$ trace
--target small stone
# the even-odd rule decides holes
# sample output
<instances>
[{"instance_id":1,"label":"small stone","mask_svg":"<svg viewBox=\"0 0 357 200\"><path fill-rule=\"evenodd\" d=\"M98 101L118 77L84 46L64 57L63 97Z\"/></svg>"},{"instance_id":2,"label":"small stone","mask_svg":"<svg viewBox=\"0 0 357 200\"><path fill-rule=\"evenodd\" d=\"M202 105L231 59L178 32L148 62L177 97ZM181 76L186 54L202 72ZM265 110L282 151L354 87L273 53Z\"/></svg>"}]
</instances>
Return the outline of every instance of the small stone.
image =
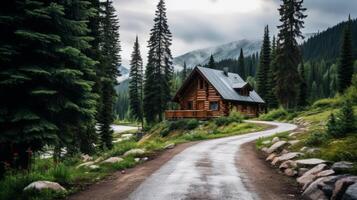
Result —
<instances>
[{"instance_id":1,"label":"small stone","mask_svg":"<svg viewBox=\"0 0 357 200\"><path fill-rule=\"evenodd\" d=\"M96 163L102 161L104 159L102 157L98 157L94 162Z\"/></svg>"},{"instance_id":2,"label":"small stone","mask_svg":"<svg viewBox=\"0 0 357 200\"><path fill-rule=\"evenodd\" d=\"M102 162L103 163L115 163L123 161L123 158L117 157L111 157L107 159Z\"/></svg>"},{"instance_id":3,"label":"small stone","mask_svg":"<svg viewBox=\"0 0 357 200\"><path fill-rule=\"evenodd\" d=\"M337 162L333 164L331 168L336 171L339 172L351 169L352 167L353 169L353 163L345 161L340 161L342 162Z\"/></svg>"},{"instance_id":4,"label":"small stone","mask_svg":"<svg viewBox=\"0 0 357 200\"><path fill-rule=\"evenodd\" d=\"M94 162L92 161L88 161L90 162L86 162L81 164L76 167L77 169L83 167L87 167L94 164Z\"/></svg>"},{"instance_id":5,"label":"small stone","mask_svg":"<svg viewBox=\"0 0 357 200\"><path fill-rule=\"evenodd\" d=\"M90 156L86 154L81 156L83 161L83 162L87 162L93 160L93 157Z\"/></svg>"},{"instance_id":6,"label":"small stone","mask_svg":"<svg viewBox=\"0 0 357 200\"><path fill-rule=\"evenodd\" d=\"M24 188L24 191L31 189L41 190L48 189L58 191L66 191L66 189L59 184L59 183L47 181L35 181L37 182L33 182Z\"/></svg>"},{"instance_id":7,"label":"small stone","mask_svg":"<svg viewBox=\"0 0 357 200\"><path fill-rule=\"evenodd\" d=\"M267 153L269 153L269 154L274 152L281 148L288 143L285 141L279 141L275 143L272 145L272 146L268 148Z\"/></svg>"},{"instance_id":8,"label":"small stone","mask_svg":"<svg viewBox=\"0 0 357 200\"><path fill-rule=\"evenodd\" d=\"M169 143L171 144L167 144L164 148L165 149L172 149L176 146L175 145L174 143Z\"/></svg>"},{"instance_id":9,"label":"small stone","mask_svg":"<svg viewBox=\"0 0 357 200\"><path fill-rule=\"evenodd\" d=\"M299 167L300 166L315 166L321 164L326 163L326 161L321 159L313 158L308 159L296 160L296 161Z\"/></svg>"},{"instance_id":10,"label":"small stone","mask_svg":"<svg viewBox=\"0 0 357 200\"><path fill-rule=\"evenodd\" d=\"M318 178L321 177L330 176L334 174L335 173L334 170L325 170L320 172L316 175Z\"/></svg>"},{"instance_id":11,"label":"small stone","mask_svg":"<svg viewBox=\"0 0 357 200\"><path fill-rule=\"evenodd\" d=\"M298 144L300 141L301 140L292 140L287 142L291 145L293 145Z\"/></svg>"},{"instance_id":12,"label":"small stone","mask_svg":"<svg viewBox=\"0 0 357 200\"><path fill-rule=\"evenodd\" d=\"M292 153L287 153L282 155L278 157L279 159L279 161L284 161L293 159L299 157L301 154L302 156L302 153L296 152L290 152Z\"/></svg>"},{"instance_id":13,"label":"small stone","mask_svg":"<svg viewBox=\"0 0 357 200\"><path fill-rule=\"evenodd\" d=\"M274 143L281 141L280 140L278 137L274 137L271 142L271 143L275 144Z\"/></svg>"},{"instance_id":14,"label":"small stone","mask_svg":"<svg viewBox=\"0 0 357 200\"><path fill-rule=\"evenodd\" d=\"M301 132L293 132L289 134L289 137L294 137L300 133Z\"/></svg>"},{"instance_id":15,"label":"small stone","mask_svg":"<svg viewBox=\"0 0 357 200\"><path fill-rule=\"evenodd\" d=\"M140 160L144 161L148 161L149 158L147 157L145 157Z\"/></svg>"},{"instance_id":16,"label":"small stone","mask_svg":"<svg viewBox=\"0 0 357 200\"><path fill-rule=\"evenodd\" d=\"M283 155L281 154L285 154L289 153L289 151L285 149L283 149L280 154Z\"/></svg>"},{"instance_id":17,"label":"small stone","mask_svg":"<svg viewBox=\"0 0 357 200\"><path fill-rule=\"evenodd\" d=\"M271 141L270 140L266 140L261 143L264 145L266 145L271 143Z\"/></svg>"},{"instance_id":18,"label":"small stone","mask_svg":"<svg viewBox=\"0 0 357 200\"><path fill-rule=\"evenodd\" d=\"M298 171L298 176L302 176L303 175L308 171L310 170L307 168L299 168Z\"/></svg>"},{"instance_id":19,"label":"small stone","mask_svg":"<svg viewBox=\"0 0 357 200\"><path fill-rule=\"evenodd\" d=\"M297 175L297 171L291 168L288 168L284 170L284 174L288 176L292 177Z\"/></svg>"},{"instance_id":20,"label":"small stone","mask_svg":"<svg viewBox=\"0 0 357 200\"><path fill-rule=\"evenodd\" d=\"M125 139L133 137L133 134L122 134L121 137L123 138L127 138Z\"/></svg>"},{"instance_id":21,"label":"small stone","mask_svg":"<svg viewBox=\"0 0 357 200\"><path fill-rule=\"evenodd\" d=\"M122 169L121 174L125 174L126 172L127 171L123 170Z\"/></svg>"},{"instance_id":22,"label":"small stone","mask_svg":"<svg viewBox=\"0 0 357 200\"><path fill-rule=\"evenodd\" d=\"M145 153L146 152L142 149L132 149L124 153L124 156L133 155L141 155Z\"/></svg>"},{"instance_id":23,"label":"small stone","mask_svg":"<svg viewBox=\"0 0 357 200\"><path fill-rule=\"evenodd\" d=\"M97 165L90 165L89 168L93 170L101 168Z\"/></svg>"},{"instance_id":24,"label":"small stone","mask_svg":"<svg viewBox=\"0 0 357 200\"><path fill-rule=\"evenodd\" d=\"M268 153L268 148L267 147L263 147L261 150L266 153Z\"/></svg>"},{"instance_id":25,"label":"small stone","mask_svg":"<svg viewBox=\"0 0 357 200\"><path fill-rule=\"evenodd\" d=\"M266 159L266 161L271 161L278 155L275 153L273 153L269 155Z\"/></svg>"},{"instance_id":26,"label":"small stone","mask_svg":"<svg viewBox=\"0 0 357 200\"><path fill-rule=\"evenodd\" d=\"M301 177L297 178L297 182L302 185L304 185L304 188L313 181L317 178L317 174L324 170L327 166L326 164L320 164L316 166L308 171L303 175Z\"/></svg>"},{"instance_id":27,"label":"small stone","mask_svg":"<svg viewBox=\"0 0 357 200\"><path fill-rule=\"evenodd\" d=\"M296 162L292 160L288 160L284 162L279 166L279 169L283 170L289 168L296 168L297 166Z\"/></svg>"},{"instance_id":28,"label":"small stone","mask_svg":"<svg viewBox=\"0 0 357 200\"><path fill-rule=\"evenodd\" d=\"M135 160L134 158L135 162L139 162L140 160L140 158L135 158Z\"/></svg>"},{"instance_id":29,"label":"small stone","mask_svg":"<svg viewBox=\"0 0 357 200\"><path fill-rule=\"evenodd\" d=\"M314 154L320 152L320 149L318 148L308 148L306 151L306 153L310 154Z\"/></svg>"},{"instance_id":30,"label":"small stone","mask_svg":"<svg viewBox=\"0 0 357 200\"><path fill-rule=\"evenodd\" d=\"M273 165L279 164L277 163L280 161L278 157L275 157L271 163Z\"/></svg>"},{"instance_id":31,"label":"small stone","mask_svg":"<svg viewBox=\"0 0 357 200\"><path fill-rule=\"evenodd\" d=\"M304 152L309 148L305 146L301 148L300 151Z\"/></svg>"}]
</instances>

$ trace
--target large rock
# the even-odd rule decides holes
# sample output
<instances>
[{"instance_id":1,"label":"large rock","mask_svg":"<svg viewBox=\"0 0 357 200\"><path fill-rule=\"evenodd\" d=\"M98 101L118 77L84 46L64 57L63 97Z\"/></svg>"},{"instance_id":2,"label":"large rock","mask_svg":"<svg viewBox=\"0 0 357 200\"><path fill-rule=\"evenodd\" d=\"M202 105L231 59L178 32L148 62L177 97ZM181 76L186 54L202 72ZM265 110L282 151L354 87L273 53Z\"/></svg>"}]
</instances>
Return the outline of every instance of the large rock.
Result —
<instances>
[{"instance_id":1,"label":"large rock","mask_svg":"<svg viewBox=\"0 0 357 200\"><path fill-rule=\"evenodd\" d=\"M146 152L142 149L132 149L124 153L124 156L135 155L141 155L145 153Z\"/></svg>"},{"instance_id":2,"label":"large rock","mask_svg":"<svg viewBox=\"0 0 357 200\"><path fill-rule=\"evenodd\" d=\"M83 167L87 167L94 164L94 162L92 161L88 161L90 162L86 162L81 164L76 167L77 169Z\"/></svg>"},{"instance_id":3,"label":"large rock","mask_svg":"<svg viewBox=\"0 0 357 200\"><path fill-rule=\"evenodd\" d=\"M273 153L269 155L266 159L266 161L271 161L278 155L275 153Z\"/></svg>"},{"instance_id":4,"label":"large rock","mask_svg":"<svg viewBox=\"0 0 357 200\"><path fill-rule=\"evenodd\" d=\"M321 177L330 176L334 174L335 174L334 170L329 169L331 170L325 170L320 172L316 175L318 178Z\"/></svg>"},{"instance_id":5,"label":"large rock","mask_svg":"<svg viewBox=\"0 0 357 200\"><path fill-rule=\"evenodd\" d=\"M284 174L291 177L295 176L299 173L297 171L292 168L288 168L284 170Z\"/></svg>"},{"instance_id":6,"label":"large rock","mask_svg":"<svg viewBox=\"0 0 357 200\"><path fill-rule=\"evenodd\" d=\"M356 183L352 185L348 187L348 188L343 196L342 200L356 200L357 198L357 183Z\"/></svg>"},{"instance_id":7,"label":"large rock","mask_svg":"<svg viewBox=\"0 0 357 200\"><path fill-rule=\"evenodd\" d=\"M326 161L321 159L313 158L309 159L296 160L296 161L299 167L312 167L317 165L326 163Z\"/></svg>"},{"instance_id":8,"label":"large rock","mask_svg":"<svg viewBox=\"0 0 357 200\"><path fill-rule=\"evenodd\" d=\"M270 154L274 152L275 152L281 148L288 143L285 141L279 141L275 143L270 147L268 148L267 153Z\"/></svg>"},{"instance_id":9,"label":"large rock","mask_svg":"<svg viewBox=\"0 0 357 200\"><path fill-rule=\"evenodd\" d=\"M303 199L306 200L329 200L329 197L325 194L323 190L319 189L322 188L325 183L323 182L332 181L330 180L337 178L333 176L328 176L330 177L323 177L318 179L309 185L304 191L302 195Z\"/></svg>"},{"instance_id":10,"label":"large rock","mask_svg":"<svg viewBox=\"0 0 357 200\"><path fill-rule=\"evenodd\" d=\"M59 183L47 181L35 181L37 182L33 182L24 188L24 191L28 190L33 189L39 190L48 189L56 191L66 191L66 189L59 184Z\"/></svg>"},{"instance_id":11,"label":"large rock","mask_svg":"<svg viewBox=\"0 0 357 200\"><path fill-rule=\"evenodd\" d=\"M302 153L296 152L290 152L292 153L287 153L282 155L278 157L279 159L279 161L284 161L293 159L298 157L302 155Z\"/></svg>"},{"instance_id":12,"label":"large rock","mask_svg":"<svg viewBox=\"0 0 357 200\"><path fill-rule=\"evenodd\" d=\"M333 189L333 194L331 199L334 200L341 199L345 193L346 191L349 187L357 182L357 177L355 176L349 176L351 177L347 177L339 179L335 184L334 191Z\"/></svg>"},{"instance_id":13,"label":"large rock","mask_svg":"<svg viewBox=\"0 0 357 200\"><path fill-rule=\"evenodd\" d=\"M331 168L335 171L338 172L339 172L351 169L352 167L353 169L353 163L345 161L340 161L342 162L337 162L333 164Z\"/></svg>"},{"instance_id":14,"label":"large rock","mask_svg":"<svg viewBox=\"0 0 357 200\"><path fill-rule=\"evenodd\" d=\"M123 161L123 158L117 157L111 157L103 161L101 162L103 163L111 163L111 164Z\"/></svg>"},{"instance_id":15,"label":"large rock","mask_svg":"<svg viewBox=\"0 0 357 200\"><path fill-rule=\"evenodd\" d=\"M293 168L294 170L297 166L296 162L292 160L288 160L284 162L279 166L279 169L283 170L289 168Z\"/></svg>"},{"instance_id":16,"label":"large rock","mask_svg":"<svg viewBox=\"0 0 357 200\"><path fill-rule=\"evenodd\" d=\"M303 175L301 177L297 178L297 182L302 185L303 185L305 189L309 184L317 178L317 174L324 170L327 166L326 164L320 164L316 166L308 171Z\"/></svg>"},{"instance_id":17,"label":"large rock","mask_svg":"<svg viewBox=\"0 0 357 200\"><path fill-rule=\"evenodd\" d=\"M302 176L303 175L308 171L310 170L307 168L299 168L298 171L298 176Z\"/></svg>"}]
</instances>

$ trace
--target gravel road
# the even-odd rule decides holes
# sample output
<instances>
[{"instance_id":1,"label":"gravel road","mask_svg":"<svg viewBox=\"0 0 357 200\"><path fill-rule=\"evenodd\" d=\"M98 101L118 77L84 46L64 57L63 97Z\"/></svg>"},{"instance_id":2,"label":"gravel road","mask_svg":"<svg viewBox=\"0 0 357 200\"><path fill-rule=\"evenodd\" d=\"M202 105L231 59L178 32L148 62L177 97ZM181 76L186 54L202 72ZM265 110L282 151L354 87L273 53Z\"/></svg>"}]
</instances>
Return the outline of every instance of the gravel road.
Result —
<instances>
[{"instance_id":1,"label":"gravel road","mask_svg":"<svg viewBox=\"0 0 357 200\"><path fill-rule=\"evenodd\" d=\"M241 145L265 136L269 136L281 132L290 131L298 128L294 125L285 123L269 122L249 121L247 122L261 123L276 126L274 129L237 136L206 141L197 144L188 148L175 156L158 170L146 179L134 192L130 194L129 199L136 200L170 200L193 199L211 200L222 199L226 200L233 199L248 200L265 199L254 192L254 189L248 188L246 183L250 180L238 171L237 167L236 158L240 154L239 150Z\"/></svg>"}]
</instances>

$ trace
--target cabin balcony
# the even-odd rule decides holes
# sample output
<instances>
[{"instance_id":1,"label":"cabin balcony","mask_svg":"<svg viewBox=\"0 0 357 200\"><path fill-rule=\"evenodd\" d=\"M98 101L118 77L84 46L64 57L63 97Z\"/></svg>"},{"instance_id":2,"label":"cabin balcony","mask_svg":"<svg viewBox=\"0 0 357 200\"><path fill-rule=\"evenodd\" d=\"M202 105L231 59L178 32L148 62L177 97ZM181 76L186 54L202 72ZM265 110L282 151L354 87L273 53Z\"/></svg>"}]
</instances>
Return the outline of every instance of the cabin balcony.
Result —
<instances>
[{"instance_id":1,"label":"cabin balcony","mask_svg":"<svg viewBox=\"0 0 357 200\"><path fill-rule=\"evenodd\" d=\"M221 113L219 111L203 110L168 110L166 111L165 112L165 119L169 120L180 119L189 118L206 119L210 118L219 117L221 116Z\"/></svg>"}]
</instances>

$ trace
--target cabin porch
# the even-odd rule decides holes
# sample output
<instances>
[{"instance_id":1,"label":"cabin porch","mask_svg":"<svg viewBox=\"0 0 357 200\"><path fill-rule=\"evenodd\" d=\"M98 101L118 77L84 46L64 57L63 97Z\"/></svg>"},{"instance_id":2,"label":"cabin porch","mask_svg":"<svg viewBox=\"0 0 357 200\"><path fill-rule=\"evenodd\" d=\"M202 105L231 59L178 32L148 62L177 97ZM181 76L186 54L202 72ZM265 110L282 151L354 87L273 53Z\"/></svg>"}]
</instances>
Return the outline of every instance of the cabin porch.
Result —
<instances>
[{"instance_id":1,"label":"cabin porch","mask_svg":"<svg viewBox=\"0 0 357 200\"><path fill-rule=\"evenodd\" d=\"M165 119L170 120L180 119L191 118L202 119L206 119L218 117L222 116L222 113L218 111L206 110L168 110L166 111L165 112Z\"/></svg>"}]
</instances>

